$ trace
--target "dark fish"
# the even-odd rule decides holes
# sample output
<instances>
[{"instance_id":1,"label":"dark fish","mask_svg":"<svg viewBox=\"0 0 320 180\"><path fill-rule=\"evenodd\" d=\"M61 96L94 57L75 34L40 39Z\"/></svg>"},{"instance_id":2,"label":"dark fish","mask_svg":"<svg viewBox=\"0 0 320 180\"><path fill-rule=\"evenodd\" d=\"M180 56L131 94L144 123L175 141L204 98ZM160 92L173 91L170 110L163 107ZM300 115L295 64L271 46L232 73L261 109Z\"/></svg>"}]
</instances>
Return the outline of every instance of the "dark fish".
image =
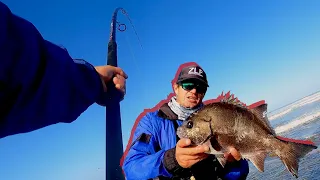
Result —
<instances>
[{"instance_id":1,"label":"dark fish","mask_svg":"<svg viewBox=\"0 0 320 180\"><path fill-rule=\"evenodd\" d=\"M226 161L223 155L231 145L235 147L239 152L243 158L251 161L260 172L264 172L264 160L269 152L278 156L293 176L298 177L298 173L299 159L306 155L309 152L317 148L311 141L306 141L290 139L277 136L275 132L269 123L266 115L267 109L267 104L263 102L258 104L254 108L250 108L236 99L232 97L228 95L223 96L219 101L208 103L200 110L189 117L177 130L177 135L181 138L189 138L193 145L207 144L210 148L210 154L214 154L217 158L222 166L224 166Z\"/></svg>"}]
</instances>

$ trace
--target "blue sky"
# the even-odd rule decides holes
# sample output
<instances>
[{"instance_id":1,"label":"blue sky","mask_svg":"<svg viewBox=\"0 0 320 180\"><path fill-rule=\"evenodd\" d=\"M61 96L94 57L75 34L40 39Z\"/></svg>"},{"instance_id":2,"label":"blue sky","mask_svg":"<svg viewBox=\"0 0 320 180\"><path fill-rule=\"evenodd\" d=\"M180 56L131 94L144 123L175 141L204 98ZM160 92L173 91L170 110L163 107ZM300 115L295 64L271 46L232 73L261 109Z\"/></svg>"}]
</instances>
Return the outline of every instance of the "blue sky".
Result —
<instances>
[{"instance_id":1,"label":"blue sky","mask_svg":"<svg viewBox=\"0 0 320 180\"><path fill-rule=\"evenodd\" d=\"M248 104L264 99L269 105L270 111L320 89L319 77L320 57L320 1L274 1L214 1L204 0L200 2L190 1L129 1L119 0L115 1L99 0L94 1L72 0L64 1L60 0L50 1L31 0L27 1L13 0L2 0L16 14L32 22L46 39L67 48L72 57L85 59L94 65L102 65L106 63L107 46L110 29L110 21L114 9L119 6L124 7L130 15L142 44L142 49L128 20L120 13L118 20L127 24L128 30L123 33L117 32L118 54L118 63L129 75L126 99L121 104L124 146L127 144L131 129L137 116L146 108L151 108L172 92L171 82L179 65L186 62L195 61L203 67L208 76L210 87L205 99L214 98L223 91L232 91L239 99ZM83 180L99 180L105 178L105 108L93 105L72 124L59 124L29 133L8 137L0 140L0 179L13 180L68 180L72 179Z\"/></svg>"}]
</instances>

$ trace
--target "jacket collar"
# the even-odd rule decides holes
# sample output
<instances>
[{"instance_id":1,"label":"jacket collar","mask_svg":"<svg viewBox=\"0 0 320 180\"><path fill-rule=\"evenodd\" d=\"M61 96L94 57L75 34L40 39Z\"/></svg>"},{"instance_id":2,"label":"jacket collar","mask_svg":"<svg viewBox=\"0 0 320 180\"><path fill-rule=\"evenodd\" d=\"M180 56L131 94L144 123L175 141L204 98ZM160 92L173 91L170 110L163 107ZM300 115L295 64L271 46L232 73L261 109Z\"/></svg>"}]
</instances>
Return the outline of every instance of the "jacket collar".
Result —
<instances>
[{"instance_id":1,"label":"jacket collar","mask_svg":"<svg viewBox=\"0 0 320 180\"><path fill-rule=\"evenodd\" d=\"M165 103L165 104L161 106L159 110L157 115L162 118L172 120L177 120L178 118L177 114L176 114L172 111L168 105L168 103Z\"/></svg>"}]
</instances>

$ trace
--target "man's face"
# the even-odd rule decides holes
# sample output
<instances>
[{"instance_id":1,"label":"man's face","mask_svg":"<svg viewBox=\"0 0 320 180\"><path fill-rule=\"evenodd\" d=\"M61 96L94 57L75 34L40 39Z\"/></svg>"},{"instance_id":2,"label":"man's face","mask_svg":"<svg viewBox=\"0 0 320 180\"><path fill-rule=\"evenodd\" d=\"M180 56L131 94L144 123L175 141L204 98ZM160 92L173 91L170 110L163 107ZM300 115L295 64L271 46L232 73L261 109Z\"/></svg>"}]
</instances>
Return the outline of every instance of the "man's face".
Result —
<instances>
[{"instance_id":1,"label":"man's face","mask_svg":"<svg viewBox=\"0 0 320 180\"><path fill-rule=\"evenodd\" d=\"M202 98L203 99L207 89L206 85L198 81L194 80L187 80L183 82L178 84L175 84L174 86L174 90L177 98L177 102L182 106L188 108L192 108L198 105L202 102Z\"/></svg>"}]
</instances>

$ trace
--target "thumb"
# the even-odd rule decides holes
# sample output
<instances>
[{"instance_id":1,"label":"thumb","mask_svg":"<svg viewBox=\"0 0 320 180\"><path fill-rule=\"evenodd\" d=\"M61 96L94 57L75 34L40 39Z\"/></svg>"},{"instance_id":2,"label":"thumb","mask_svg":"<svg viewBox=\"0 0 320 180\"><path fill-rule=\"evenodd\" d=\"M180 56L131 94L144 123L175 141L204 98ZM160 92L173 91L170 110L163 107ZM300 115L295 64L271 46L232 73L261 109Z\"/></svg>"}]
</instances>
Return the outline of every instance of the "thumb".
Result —
<instances>
[{"instance_id":1,"label":"thumb","mask_svg":"<svg viewBox=\"0 0 320 180\"><path fill-rule=\"evenodd\" d=\"M230 147L229 150L230 153L234 158L235 159L238 161L241 159L241 155L234 147Z\"/></svg>"},{"instance_id":2,"label":"thumb","mask_svg":"<svg viewBox=\"0 0 320 180\"><path fill-rule=\"evenodd\" d=\"M126 79L128 78L128 76L121 68L117 67L112 67L113 69L113 73L114 75L118 74L122 76Z\"/></svg>"},{"instance_id":3,"label":"thumb","mask_svg":"<svg viewBox=\"0 0 320 180\"><path fill-rule=\"evenodd\" d=\"M184 139L180 139L177 143L177 146L181 148L188 146L191 144L191 140L190 139L182 138Z\"/></svg>"}]
</instances>

